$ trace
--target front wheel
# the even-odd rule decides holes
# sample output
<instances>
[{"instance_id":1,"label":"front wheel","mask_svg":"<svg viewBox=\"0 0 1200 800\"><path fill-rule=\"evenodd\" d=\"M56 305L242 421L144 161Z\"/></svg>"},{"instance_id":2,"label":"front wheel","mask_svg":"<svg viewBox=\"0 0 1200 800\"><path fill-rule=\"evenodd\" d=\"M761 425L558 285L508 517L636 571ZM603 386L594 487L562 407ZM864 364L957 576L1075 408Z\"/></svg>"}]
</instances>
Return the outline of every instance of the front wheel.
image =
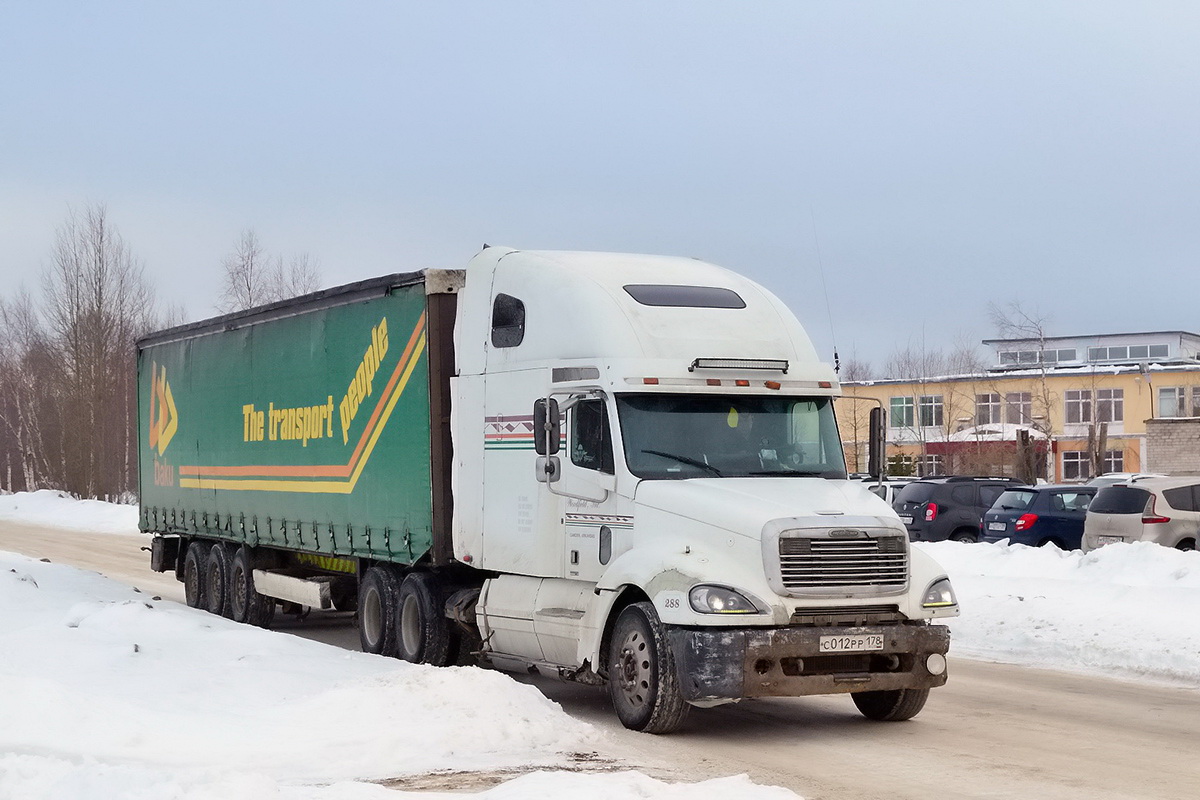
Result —
<instances>
[{"instance_id":1,"label":"front wheel","mask_svg":"<svg viewBox=\"0 0 1200 800\"><path fill-rule=\"evenodd\" d=\"M928 698L930 689L901 689L897 690L872 691L852 693L852 698L859 711L867 718L879 721L902 721L911 719L921 711Z\"/></svg>"},{"instance_id":2,"label":"front wheel","mask_svg":"<svg viewBox=\"0 0 1200 800\"><path fill-rule=\"evenodd\" d=\"M608 662L608 686L616 714L625 727L649 733L669 733L681 727L691 707L682 698L675 662L666 639L666 631L650 602L639 602L626 607L617 618L610 640Z\"/></svg>"}]
</instances>

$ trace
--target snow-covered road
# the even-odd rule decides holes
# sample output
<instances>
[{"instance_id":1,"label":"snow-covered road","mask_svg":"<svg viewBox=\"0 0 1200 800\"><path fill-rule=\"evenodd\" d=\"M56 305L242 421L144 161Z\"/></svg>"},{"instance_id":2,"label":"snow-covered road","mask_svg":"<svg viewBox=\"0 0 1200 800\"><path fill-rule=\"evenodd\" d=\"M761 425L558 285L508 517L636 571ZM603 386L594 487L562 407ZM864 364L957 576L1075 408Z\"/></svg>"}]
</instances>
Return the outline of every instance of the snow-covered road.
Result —
<instances>
[{"instance_id":1,"label":"snow-covered road","mask_svg":"<svg viewBox=\"0 0 1200 800\"><path fill-rule=\"evenodd\" d=\"M679 737L646 737L619 729L593 691L568 685L524 685L498 673L466 668L434 669L368 656L277 633L243 627L153 596L153 573L136 576L143 593L88 572L0 552L0 798L77 797L351 798L396 797L390 779L466 770L494 775L540 767L473 797L795 798L793 792L760 784L783 784L807 797L925 796L938 785L955 796L999 796L1084 797L1173 796L1171 787L1200 782L1189 734L1200 706L1200 554L1170 551L1150 545L1109 547L1088 555L1019 547L946 544L927 546L953 578L965 615L953 621L955 655L1124 678L1123 682L952 660L951 680L916 721L903 726L871 725L856 717L845 698L759 701L700 713ZM117 573L141 568L131 512L41 494L0 497L0 550L15 549L39 530L15 521L31 519L57 529L110 530ZM624 767L655 762L677 764L669 783ZM478 788L488 782L446 778L440 787ZM1169 777L1153 766L1179 752ZM93 549L103 536L76 534ZM855 775L864 758L878 768ZM545 694L562 701L576 716L569 716ZM1112 736L1125 743L1107 752Z\"/></svg>"}]
</instances>

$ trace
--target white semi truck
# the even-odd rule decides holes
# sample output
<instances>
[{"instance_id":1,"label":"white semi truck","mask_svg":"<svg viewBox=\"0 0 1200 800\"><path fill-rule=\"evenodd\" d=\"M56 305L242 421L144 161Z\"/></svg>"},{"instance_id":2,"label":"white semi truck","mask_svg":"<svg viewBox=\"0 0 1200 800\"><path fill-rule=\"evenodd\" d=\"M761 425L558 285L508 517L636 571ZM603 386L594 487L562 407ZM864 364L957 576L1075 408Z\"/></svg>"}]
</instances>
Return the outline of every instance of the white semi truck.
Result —
<instances>
[{"instance_id":1,"label":"white semi truck","mask_svg":"<svg viewBox=\"0 0 1200 800\"><path fill-rule=\"evenodd\" d=\"M143 464L143 529L157 531L154 566L178 571L194 604L263 625L277 600L357 610L363 649L436 664L452 663L469 652L494 666L607 686L616 712L626 727L660 734L678 728L690 709L757 697L849 693L862 714L877 720L911 719L945 678L949 630L933 620L959 613L950 582L938 564L911 546L897 515L861 481L848 481L833 408L840 389L834 369L819 360L802 326L781 302L758 284L720 267L691 259L583 252L533 252L486 246L464 269L393 276L148 337L141 350L151 377L147 436L157 439L153 468ZM298 341L320 370L286 384L317 399L268 401L284 382L253 379L227 405L189 411L181 375L204 360L205 337L244 336L236 351L249 356L275 325L294 326L274 343ZM217 420L228 412L253 455L240 456L237 442L206 455L208 436L184 434L189 414ZM366 354L339 361L323 337L343 336L350 312L361 313ZM170 464L161 445L166 428L199 451L191 465ZM386 304L405 294L421 298L418 322ZM880 409L872 420L872 460L878 470L882 445ZM272 442L276 418L306 438ZM344 454L354 481L347 489L333 479ZM171 349L185 345L188 359L167 370ZM388 506L389 486L409 500ZM324 506L308 495L341 492ZM236 383L226 360L221 381ZM175 421L163 422L162 398Z\"/></svg>"}]
</instances>

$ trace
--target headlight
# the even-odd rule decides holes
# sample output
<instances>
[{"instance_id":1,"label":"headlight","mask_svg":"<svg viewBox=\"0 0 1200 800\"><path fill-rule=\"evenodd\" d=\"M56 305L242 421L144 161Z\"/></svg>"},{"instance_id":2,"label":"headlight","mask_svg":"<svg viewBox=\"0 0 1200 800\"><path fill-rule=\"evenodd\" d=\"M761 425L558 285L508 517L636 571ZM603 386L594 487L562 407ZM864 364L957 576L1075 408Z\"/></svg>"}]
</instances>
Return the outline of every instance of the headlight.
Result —
<instances>
[{"instance_id":1,"label":"headlight","mask_svg":"<svg viewBox=\"0 0 1200 800\"><path fill-rule=\"evenodd\" d=\"M759 605L753 600L739 592L727 587L712 585L699 585L692 588L689 594L689 601L692 608L696 613L711 614L751 614L760 613Z\"/></svg>"},{"instance_id":2,"label":"headlight","mask_svg":"<svg viewBox=\"0 0 1200 800\"><path fill-rule=\"evenodd\" d=\"M943 608L953 606L957 603L949 578L940 578L931 584L925 593L922 602L923 608Z\"/></svg>"}]
</instances>

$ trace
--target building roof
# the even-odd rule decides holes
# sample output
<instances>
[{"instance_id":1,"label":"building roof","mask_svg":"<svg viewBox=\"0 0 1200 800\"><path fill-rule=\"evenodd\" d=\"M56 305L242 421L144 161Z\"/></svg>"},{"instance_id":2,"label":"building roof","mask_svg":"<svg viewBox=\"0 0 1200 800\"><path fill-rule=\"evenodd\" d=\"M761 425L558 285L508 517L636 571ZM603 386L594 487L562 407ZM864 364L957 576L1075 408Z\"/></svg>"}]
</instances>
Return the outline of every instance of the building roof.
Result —
<instances>
[{"instance_id":1,"label":"building roof","mask_svg":"<svg viewBox=\"0 0 1200 800\"><path fill-rule=\"evenodd\" d=\"M1164 331L1138 331L1119 333L1085 334L1060 336L1026 337L987 339L982 340L982 344L991 345L1026 342L1054 342L1119 338L1134 336L1158 336L1167 335L1200 338L1200 334L1179 330L1166 330Z\"/></svg>"}]
</instances>

